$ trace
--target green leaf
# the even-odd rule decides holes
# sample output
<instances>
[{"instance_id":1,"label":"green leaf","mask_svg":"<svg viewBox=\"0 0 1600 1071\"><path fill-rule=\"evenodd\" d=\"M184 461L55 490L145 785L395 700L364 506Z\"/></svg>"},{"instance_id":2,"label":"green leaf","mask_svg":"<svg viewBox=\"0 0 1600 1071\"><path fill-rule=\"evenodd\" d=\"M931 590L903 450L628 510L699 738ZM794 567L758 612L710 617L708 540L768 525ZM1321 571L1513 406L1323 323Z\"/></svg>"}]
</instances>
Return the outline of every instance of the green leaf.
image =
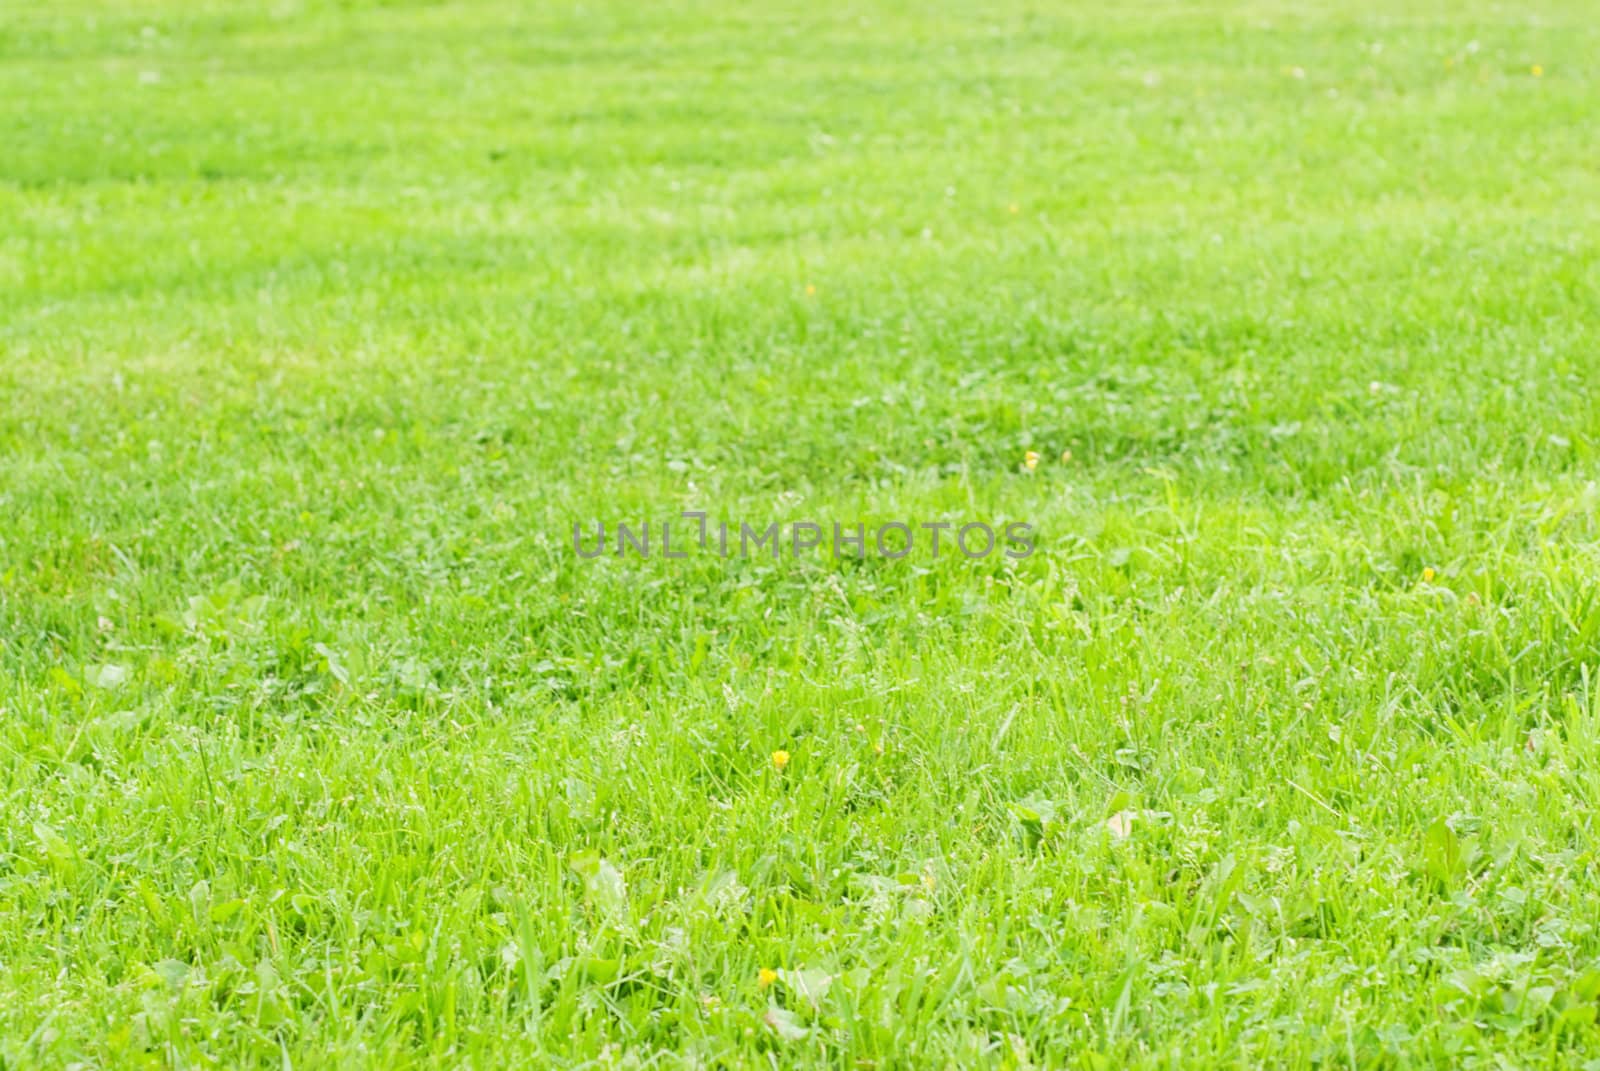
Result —
<instances>
[{"instance_id":1,"label":"green leaf","mask_svg":"<svg viewBox=\"0 0 1600 1071\"><path fill-rule=\"evenodd\" d=\"M129 671L127 667L119 664L98 664L89 667L86 674L86 679L91 685L104 690L114 690L126 682L129 676Z\"/></svg>"},{"instance_id":2,"label":"green leaf","mask_svg":"<svg viewBox=\"0 0 1600 1071\"><path fill-rule=\"evenodd\" d=\"M152 968L155 973L170 986L176 989L184 983L188 976L191 968L187 963L175 959L165 958L153 964Z\"/></svg>"},{"instance_id":3,"label":"green leaf","mask_svg":"<svg viewBox=\"0 0 1600 1071\"><path fill-rule=\"evenodd\" d=\"M192 912L197 923L209 919L211 902L211 890L208 882L202 878L191 889L188 897Z\"/></svg>"},{"instance_id":4,"label":"green leaf","mask_svg":"<svg viewBox=\"0 0 1600 1071\"><path fill-rule=\"evenodd\" d=\"M1424 863L1427 874L1437 882L1448 885L1459 879L1465 873L1465 861L1459 837L1443 818L1434 821L1428 828L1424 837Z\"/></svg>"},{"instance_id":5,"label":"green leaf","mask_svg":"<svg viewBox=\"0 0 1600 1071\"><path fill-rule=\"evenodd\" d=\"M784 1008L772 1007L765 1013L764 1021L780 1040L790 1042L802 1040L809 1036L810 1031L795 1013Z\"/></svg>"},{"instance_id":6,"label":"green leaf","mask_svg":"<svg viewBox=\"0 0 1600 1071\"><path fill-rule=\"evenodd\" d=\"M160 929L164 931L171 930L171 918L164 903L151 884L146 880L140 879L137 885L138 892L147 911Z\"/></svg>"},{"instance_id":7,"label":"green leaf","mask_svg":"<svg viewBox=\"0 0 1600 1071\"><path fill-rule=\"evenodd\" d=\"M67 693L76 696L82 694L82 687L76 678L72 676L59 666L51 666L47 674L49 681L58 688Z\"/></svg>"},{"instance_id":8,"label":"green leaf","mask_svg":"<svg viewBox=\"0 0 1600 1071\"><path fill-rule=\"evenodd\" d=\"M583 880L588 901L604 916L611 919L625 918L627 914L627 901L626 884L621 872L607 860L594 851L588 851L574 856L569 862L569 868Z\"/></svg>"},{"instance_id":9,"label":"green leaf","mask_svg":"<svg viewBox=\"0 0 1600 1071\"><path fill-rule=\"evenodd\" d=\"M1009 805L1010 812L1019 821L1025 844L1030 850L1038 847L1055 824L1057 813L1057 805L1049 799L1036 795L1032 795Z\"/></svg>"},{"instance_id":10,"label":"green leaf","mask_svg":"<svg viewBox=\"0 0 1600 1071\"><path fill-rule=\"evenodd\" d=\"M236 898L227 901L211 905L208 912L210 920L215 923L225 922L239 912L246 902L242 899Z\"/></svg>"},{"instance_id":11,"label":"green leaf","mask_svg":"<svg viewBox=\"0 0 1600 1071\"><path fill-rule=\"evenodd\" d=\"M33 833L44 855L51 865L60 871L69 872L75 869L76 855L70 844L52 828L42 823L33 823Z\"/></svg>"},{"instance_id":12,"label":"green leaf","mask_svg":"<svg viewBox=\"0 0 1600 1071\"><path fill-rule=\"evenodd\" d=\"M815 969L783 970L778 971L779 980L788 990L806 1001L814 1008L819 1007L834 979L826 972Z\"/></svg>"}]
</instances>

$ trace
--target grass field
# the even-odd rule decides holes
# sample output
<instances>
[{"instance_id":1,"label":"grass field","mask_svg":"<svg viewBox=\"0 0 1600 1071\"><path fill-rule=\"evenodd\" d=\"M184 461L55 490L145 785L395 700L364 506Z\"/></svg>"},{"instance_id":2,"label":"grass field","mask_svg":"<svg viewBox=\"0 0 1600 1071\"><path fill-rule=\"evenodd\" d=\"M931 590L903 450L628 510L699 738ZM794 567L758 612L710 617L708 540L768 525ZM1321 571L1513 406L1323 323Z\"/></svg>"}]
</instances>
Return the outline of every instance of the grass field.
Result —
<instances>
[{"instance_id":1,"label":"grass field","mask_svg":"<svg viewBox=\"0 0 1600 1071\"><path fill-rule=\"evenodd\" d=\"M1600 22L1593 2L1122 3L431 3L22 0L0 7L0 1067L1600 1067L1600 492L1594 482L1600 433ZM573 525L667 520L692 509L729 522L1032 524L1032 556L577 556Z\"/></svg>"}]
</instances>

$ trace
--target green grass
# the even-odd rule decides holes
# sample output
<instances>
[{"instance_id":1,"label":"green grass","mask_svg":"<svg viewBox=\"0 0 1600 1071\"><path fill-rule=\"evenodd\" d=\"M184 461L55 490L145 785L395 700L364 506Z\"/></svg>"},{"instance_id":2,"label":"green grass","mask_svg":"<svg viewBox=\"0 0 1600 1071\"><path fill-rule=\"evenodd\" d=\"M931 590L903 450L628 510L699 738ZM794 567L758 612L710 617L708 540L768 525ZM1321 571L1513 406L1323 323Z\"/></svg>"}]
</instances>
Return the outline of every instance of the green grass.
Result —
<instances>
[{"instance_id":1,"label":"green grass","mask_svg":"<svg viewBox=\"0 0 1600 1071\"><path fill-rule=\"evenodd\" d=\"M1290 3L385 3L65 0L0 9L0 1068L63 1067L1586 1067L1600 1051L1600 680L1600 390L1600 174L1594 164L1600 30L1592 0ZM1029 521L1040 547L1031 558L577 559L573 523L662 520L696 507L733 522Z\"/></svg>"}]
</instances>

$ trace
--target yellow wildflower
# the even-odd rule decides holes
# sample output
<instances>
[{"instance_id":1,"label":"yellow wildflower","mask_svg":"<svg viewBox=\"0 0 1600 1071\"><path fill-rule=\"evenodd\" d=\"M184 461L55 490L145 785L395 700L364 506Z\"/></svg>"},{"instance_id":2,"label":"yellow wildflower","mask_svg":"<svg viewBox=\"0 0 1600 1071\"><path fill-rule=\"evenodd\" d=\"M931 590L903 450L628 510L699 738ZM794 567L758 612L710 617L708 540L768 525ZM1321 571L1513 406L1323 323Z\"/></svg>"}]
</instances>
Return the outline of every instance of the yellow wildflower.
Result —
<instances>
[{"instance_id":1,"label":"yellow wildflower","mask_svg":"<svg viewBox=\"0 0 1600 1071\"><path fill-rule=\"evenodd\" d=\"M790 760L790 755L786 750L780 749L774 751L771 756L771 760L774 768L779 772L783 772Z\"/></svg>"},{"instance_id":2,"label":"yellow wildflower","mask_svg":"<svg viewBox=\"0 0 1600 1071\"><path fill-rule=\"evenodd\" d=\"M1040 454L1036 451L1030 450L1025 452L1023 461L1025 468L1031 471L1036 469L1040 460Z\"/></svg>"},{"instance_id":3,"label":"yellow wildflower","mask_svg":"<svg viewBox=\"0 0 1600 1071\"><path fill-rule=\"evenodd\" d=\"M758 986L763 989L769 987L776 982L778 975L776 971L769 968L763 967L758 971Z\"/></svg>"}]
</instances>

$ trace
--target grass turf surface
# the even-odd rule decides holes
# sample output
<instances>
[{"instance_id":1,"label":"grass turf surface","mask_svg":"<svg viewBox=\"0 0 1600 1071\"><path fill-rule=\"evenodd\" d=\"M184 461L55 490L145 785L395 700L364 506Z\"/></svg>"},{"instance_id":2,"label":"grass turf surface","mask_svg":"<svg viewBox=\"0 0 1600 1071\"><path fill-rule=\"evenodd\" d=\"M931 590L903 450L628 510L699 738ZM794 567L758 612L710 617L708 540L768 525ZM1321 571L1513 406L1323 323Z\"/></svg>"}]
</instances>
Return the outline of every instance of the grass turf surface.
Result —
<instances>
[{"instance_id":1,"label":"grass turf surface","mask_svg":"<svg viewBox=\"0 0 1600 1071\"><path fill-rule=\"evenodd\" d=\"M1600 873L1593 816L1600 752L1596 339L1600 26L1590 2L1104 5L72 3L0 11L0 1066L752 1065L927 1066L1582 1066L1600 1047ZM735 521L1031 521L1040 549L1029 559L578 560L573 522L662 519L695 507Z\"/></svg>"}]
</instances>

